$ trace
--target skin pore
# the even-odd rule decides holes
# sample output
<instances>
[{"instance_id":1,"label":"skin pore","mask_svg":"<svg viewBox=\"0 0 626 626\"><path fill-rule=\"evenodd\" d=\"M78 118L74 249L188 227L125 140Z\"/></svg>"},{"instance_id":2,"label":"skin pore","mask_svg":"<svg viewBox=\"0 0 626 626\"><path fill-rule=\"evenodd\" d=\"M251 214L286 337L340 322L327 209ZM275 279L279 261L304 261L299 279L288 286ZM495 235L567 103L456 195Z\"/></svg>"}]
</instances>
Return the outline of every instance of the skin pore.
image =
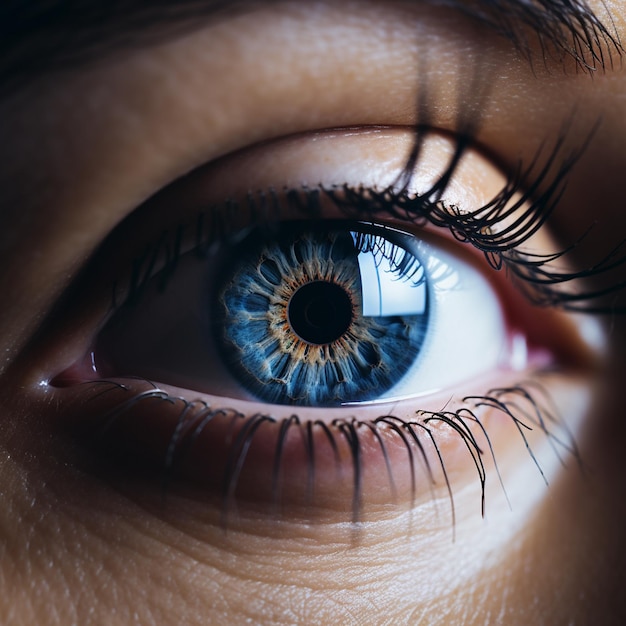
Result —
<instances>
[{"instance_id":1,"label":"skin pore","mask_svg":"<svg viewBox=\"0 0 626 626\"><path fill-rule=\"evenodd\" d=\"M471 145L444 198L461 206L481 206L502 188L507 172L547 155L561 136L563 143L554 164L584 147L548 225L526 245L538 254L562 249L585 237L562 264L579 269L598 263L622 240L626 125L623 112L626 83L618 49L604 43L605 70L583 71L573 58L550 49L546 62L534 37L530 62L509 40L457 10L420 3L368 2L258 3L150 43L125 47L66 70L42 73L2 99L0 149L2 198L0 344L1 472L1 623L98 624L238 623L619 624L626 614L621 587L626 565L623 444L626 434L620 410L624 331L619 293L592 302L610 312L597 318L532 306L504 274L493 271L479 252L453 238L447 228L409 224L396 216L380 218L440 247L485 276L531 344L552 354L559 366L551 373L495 366L426 394L381 407L319 408L272 406L171 380L155 381L173 395L239 410L330 421L337 415L373 419L389 412L407 420L419 410L434 412L474 405L463 399L528 381L541 386L542 407L559 415L548 436L536 427L526 435L537 465L512 422L490 413L484 417L495 457L481 438L486 475L484 516L481 509L482 486L467 446L435 424L453 497L454 521L444 473L435 471L435 485L420 484L413 502L402 445L389 447L397 493L390 498L384 458L365 442L360 510L355 523L351 474L338 480L318 458L315 506L302 497L307 467L298 466L300 444L293 437L284 464L300 469L285 477L281 506L273 506L267 480L255 484L256 462L270 474L275 451L254 450L241 477L241 498L230 501L226 525L223 499L203 474L203 457L187 459L164 493L161 468L129 461L123 449L94 454L92 424L121 400L73 383L90 379L82 365L111 310L110 279L124 275L136 257L165 230L193 221L198 209L263 190L338 185L385 187L401 173L414 142L416 122L434 129L411 183L418 194L439 178L466 119L480 118ZM162 456L180 409L174 406L124 421L132 455ZM626 36L626 9L622 2L589 4L617 39ZM571 288L589 291L624 281L619 268ZM102 272L78 276L91 257ZM54 378L69 370L73 384L53 385ZM533 408L516 396L515 405L527 415ZM336 207L324 205L324 217L336 218ZM450 344L448 360L461 359Z\"/></svg>"}]
</instances>

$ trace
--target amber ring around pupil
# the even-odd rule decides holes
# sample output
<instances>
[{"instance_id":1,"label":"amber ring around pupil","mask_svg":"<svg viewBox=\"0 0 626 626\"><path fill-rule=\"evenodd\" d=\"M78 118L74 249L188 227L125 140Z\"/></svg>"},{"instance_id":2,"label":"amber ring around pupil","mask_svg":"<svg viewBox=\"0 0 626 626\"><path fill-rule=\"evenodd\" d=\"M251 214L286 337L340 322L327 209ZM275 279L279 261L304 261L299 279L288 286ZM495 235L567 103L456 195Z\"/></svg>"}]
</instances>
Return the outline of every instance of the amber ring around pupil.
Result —
<instances>
[{"instance_id":1,"label":"amber ring around pupil","mask_svg":"<svg viewBox=\"0 0 626 626\"><path fill-rule=\"evenodd\" d=\"M353 307L350 297L341 286L327 281L314 281L300 287L293 295L288 306L287 315L290 326L294 333L305 342L316 345L330 344L343 336L350 326L353 319Z\"/></svg>"}]
</instances>

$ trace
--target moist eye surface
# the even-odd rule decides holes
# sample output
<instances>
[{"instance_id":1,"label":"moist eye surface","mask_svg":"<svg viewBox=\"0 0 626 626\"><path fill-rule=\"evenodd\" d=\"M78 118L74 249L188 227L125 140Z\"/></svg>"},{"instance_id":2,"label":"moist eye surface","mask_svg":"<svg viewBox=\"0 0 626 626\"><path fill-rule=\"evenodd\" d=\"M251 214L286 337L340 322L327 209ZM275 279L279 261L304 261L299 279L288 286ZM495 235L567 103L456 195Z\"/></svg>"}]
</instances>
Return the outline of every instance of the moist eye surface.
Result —
<instances>
[{"instance_id":1,"label":"moist eye surface","mask_svg":"<svg viewBox=\"0 0 626 626\"><path fill-rule=\"evenodd\" d=\"M498 291L469 256L455 253L459 245L448 245L427 233L419 236L385 225L344 220L300 221L246 228L214 246L191 249L142 282L112 314L96 338L92 349L99 378L138 377L219 397L274 405L318 407L387 402L439 392L509 364L509 327Z\"/></svg>"},{"instance_id":2,"label":"moist eye surface","mask_svg":"<svg viewBox=\"0 0 626 626\"><path fill-rule=\"evenodd\" d=\"M416 255L384 236L383 231L368 233L358 230L296 226L281 229L281 233L270 241L246 239L229 257L223 269L225 277L215 299L216 342L235 378L258 398L272 403L329 406L378 398L393 387L406 373L417 359L424 344L429 324L428 284L422 264Z\"/></svg>"}]
</instances>

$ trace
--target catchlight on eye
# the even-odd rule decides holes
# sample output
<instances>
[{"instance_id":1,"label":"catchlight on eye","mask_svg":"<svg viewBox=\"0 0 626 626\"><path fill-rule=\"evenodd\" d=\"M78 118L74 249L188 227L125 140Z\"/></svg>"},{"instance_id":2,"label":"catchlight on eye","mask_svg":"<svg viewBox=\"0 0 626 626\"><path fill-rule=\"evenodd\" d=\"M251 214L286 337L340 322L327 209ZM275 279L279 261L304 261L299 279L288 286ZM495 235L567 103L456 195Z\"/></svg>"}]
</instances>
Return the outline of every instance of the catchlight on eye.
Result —
<instances>
[{"instance_id":1,"label":"catchlight on eye","mask_svg":"<svg viewBox=\"0 0 626 626\"><path fill-rule=\"evenodd\" d=\"M286 222L273 229L253 229L233 246L224 244L207 256L190 252L179 259L176 271L165 284L157 272L138 295L118 310L101 333L94 349L98 368L105 376L138 375L163 383L214 395L274 404L316 407L387 401L433 393L471 379L500 365L507 350L507 331L501 306L491 284L469 260L446 251L443 240L437 245L387 226L341 221L311 222Z\"/></svg>"}]
</instances>

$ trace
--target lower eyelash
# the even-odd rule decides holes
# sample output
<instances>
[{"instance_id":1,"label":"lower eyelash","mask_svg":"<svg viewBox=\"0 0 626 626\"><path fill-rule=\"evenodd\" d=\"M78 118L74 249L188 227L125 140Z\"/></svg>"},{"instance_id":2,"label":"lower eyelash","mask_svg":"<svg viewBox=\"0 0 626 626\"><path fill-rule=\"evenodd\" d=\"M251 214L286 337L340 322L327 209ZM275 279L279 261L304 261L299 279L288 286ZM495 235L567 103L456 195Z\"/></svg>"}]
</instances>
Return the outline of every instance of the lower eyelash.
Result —
<instances>
[{"instance_id":1,"label":"lower eyelash","mask_svg":"<svg viewBox=\"0 0 626 626\"><path fill-rule=\"evenodd\" d=\"M386 445L393 436L405 450L411 485L410 509L415 505L420 468L431 495L438 484L435 475L440 473L449 499L453 532L456 525L456 518L453 489L439 439L442 426L456 437L466 450L475 469L481 492L480 510L484 517L488 461L492 464L507 501L507 495L490 435L480 414L486 409L504 418L513 425L532 462L547 485L548 480L528 438L530 431L541 431L559 462L564 465L569 457L581 464L579 452L573 437L554 406L549 394L538 380L530 379L513 386L492 389L485 394L463 397L463 407L456 410L414 411L415 419L409 420L388 414L369 420L338 418L330 422L305 420L295 415L281 419L260 413L248 416L229 408L213 408L200 399L191 401L170 394L149 381L129 379L126 383L109 380L97 380L86 383L94 393L89 393L85 407L116 391L129 395L98 418L92 434L96 443L112 440L114 445L117 434L111 434L118 423L130 417L147 402L156 416L163 410L173 411L171 434L161 463L163 493L166 495L179 467L211 421L217 418L229 420L231 436L227 438L228 452L222 479L219 486L223 527L227 528L230 518L238 503L237 488L251 448L265 423L277 425L278 431L273 447L271 469L268 474L272 510L278 511L281 503L281 484L284 477L283 455L287 436L296 429L302 444L301 452L306 461L307 477L302 486L302 497L307 507L314 501L316 470L316 434L332 448L336 471L340 470L340 446L349 449L352 478L351 522L357 525L362 519L365 460L363 453L363 435L368 432L377 444L386 469L391 503L396 500L396 477ZM133 390L137 386L144 387L141 391ZM428 458L436 459L437 467Z\"/></svg>"}]
</instances>

